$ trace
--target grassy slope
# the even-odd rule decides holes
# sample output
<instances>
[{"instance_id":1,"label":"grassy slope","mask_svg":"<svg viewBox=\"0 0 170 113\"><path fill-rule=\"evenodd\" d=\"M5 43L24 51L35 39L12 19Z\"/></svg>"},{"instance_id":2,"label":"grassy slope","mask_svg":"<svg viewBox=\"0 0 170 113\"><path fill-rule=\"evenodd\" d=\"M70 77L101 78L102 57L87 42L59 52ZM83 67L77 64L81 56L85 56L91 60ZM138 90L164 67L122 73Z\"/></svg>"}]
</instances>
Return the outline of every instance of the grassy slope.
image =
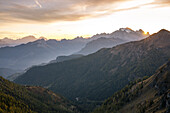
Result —
<instances>
[{"instance_id":1,"label":"grassy slope","mask_svg":"<svg viewBox=\"0 0 170 113\"><path fill-rule=\"evenodd\" d=\"M40 87L36 87L32 86L32 87L21 86L13 83L0 77L0 112L16 112L27 113L31 112L46 113L68 113L77 112L76 109L76 107L74 106L67 100L63 97L54 93L53 92L46 89Z\"/></svg>"},{"instance_id":2,"label":"grassy slope","mask_svg":"<svg viewBox=\"0 0 170 113\"><path fill-rule=\"evenodd\" d=\"M154 112L157 113L161 113L167 111L168 113L168 107L170 107L170 106L167 106L166 103L168 101L167 94L170 93L170 61L158 69L156 73L154 75L147 79L136 83L132 86L129 85L128 88L126 87L116 93L111 97L106 100L101 107L97 108L94 112L95 113L138 113L150 113ZM142 88L141 86L142 84ZM126 88L126 92L125 90Z\"/></svg>"}]
</instances>

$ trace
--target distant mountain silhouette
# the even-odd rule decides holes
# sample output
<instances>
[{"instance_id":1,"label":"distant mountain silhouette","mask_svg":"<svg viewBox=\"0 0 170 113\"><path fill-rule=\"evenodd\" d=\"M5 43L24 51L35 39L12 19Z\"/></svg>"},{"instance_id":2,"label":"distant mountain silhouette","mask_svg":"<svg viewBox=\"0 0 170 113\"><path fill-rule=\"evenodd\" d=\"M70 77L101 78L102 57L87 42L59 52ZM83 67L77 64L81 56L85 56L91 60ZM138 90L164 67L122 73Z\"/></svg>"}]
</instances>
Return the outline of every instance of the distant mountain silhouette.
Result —
<instances>
[{"instance_id":1,"label":"distant mountain silhouette","mask_svg":"<svg viewBox=\"0 0 170 113\"><path fill-rule=\"evenodd\" d=\"M80 38L76 38L72 40L68 40L64 39L60 41L54 40L48 40L40 39L33 42L30 42L26 44L22 44L14 47L4 47L0 48L0 67L4 68L19 69L25 69L33 65L37 65L42 63L46 63L54 59L58 56L65 55L69 55L74 53L78 51L82 48L84 47L88 40L89 39Z\"/></svg>"},{"instance_id":2,"label":"distant mountain silhouette","mask_svg":"<svg viewBox=\"0 0 170 113\"><path fill-rule=\"evenodd\" d=\"M86 44L86 46L78 52L76 53L81 54L87 55L95 52L102 48L110 48L117 45L122 44L127 42L140 40L145 38L150 35L148 34L144 34L144 31L140 29L139 31L133 31L132 29L128 28L120 28L120 29L112 33L108 34L104 33L95 35L90 39L94 39L93 40Z\"/></svg>"},{"instance_id":3,"label":"distant mountain silhouette","mask_svg":"<svg viewBox=\"0 0 170 113\"><path fill-rule=\"evenodd\" d=\"M143 31L142 30L136 31L134 31L128 28L122 28L110 34L108 34L104 33L95 35L90 38L87 39L80 37L70 40L63 39L59 41L53 39L47 40L46 41L44 37L42 37L38 40L33 36L24 37L24 38L16 40L14 40L6 38L2 39L0 43L5 44L2 46L15 46L13 47L4 47L0 48L0 68L6 68L23 70L34 65L38 65L44 63L46 63L54 59L59 56L65 55L65 56L73 54L82 54L86 55L92 53L93 53L102 48L106 48L116 46L116 45L124 43L128 41L132 41L141 39L147 36L148 35L143 35ZM8 44L3 43L8 41ZM37 41L35 41L32 40L36 40ZM33 41L33 42L29 42L31 41ZM22 45L17 45L20 44Z\"/></svg>"},{"instance_id":4,"label":"distant mountain silhouette","mask_svg":"<svg viewBox=\"0 0 170 113\"><path fill-rule=\"evenodd\" d=\"M53 60L48 63L54 63L66 61L79 58L84 56L85 55L77 54L72 54L74 55L64 56L59 56L54 60Z\"/></svg>"},{"instance_id":5,"label":"distant mountain silhouette","mask_svg":"<svg viewBox=\"0 0 170 113\"><path fill-rule=\"evenodd\" d=\"M125 43L125 40L124 40L117 38L108 38L103 37L99 38L95 40L93 40L86 44L87 45L78 52L77 53L77 54L81 54L86 55L97 52L99 49L104 48L110 48L117 45L124 43Z\"/></svg>"},{"instance_id":6,"label":"distant mountain silhouette","mask_svg":"<svg viewBox=\"0 0 170 113\"><path fill-rule=\"evenodd\" d=\"M14 46L22 44L25 44L29 42L34 42L32 41L38 40L33 36L29 36L25 37L22 37L24 38L14 40L12 39L7 38L1 39L0 40L0 47L10 46Z\"/></svg>"},{"instance_id":7,"label":"distant mountain silhouette","mask_svg":"<svg viewBox=\"0 0 170 113\"><path fill-rule=\"evenodd\" d=\"M7 68L0 68L0 76L4 77L5 78L6 78L11 75L17 73L21 71L22 70L15 70Z\"/></svg>"}]
</instances>

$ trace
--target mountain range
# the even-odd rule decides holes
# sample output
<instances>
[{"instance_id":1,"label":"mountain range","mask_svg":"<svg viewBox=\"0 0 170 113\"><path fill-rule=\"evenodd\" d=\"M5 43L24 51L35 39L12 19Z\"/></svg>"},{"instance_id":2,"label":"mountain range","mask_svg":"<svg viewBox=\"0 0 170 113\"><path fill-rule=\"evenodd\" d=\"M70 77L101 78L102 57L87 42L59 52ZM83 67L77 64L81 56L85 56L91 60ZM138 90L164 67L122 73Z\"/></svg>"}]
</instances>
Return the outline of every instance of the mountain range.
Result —
<instances>
[{"instance_id":1,"label":"mountain range","mask_svg":"<svg viewBox=\"0 0 170 113\"><path fill-rule=\"evenodd\" d=\"M7 77L16 73L19 73L21 71L19 70L15 70L7 68L0 68L0 76L3 76L1 77L7 78Z\"/></svg>"},{"instance_id":2,"label":"mountain range","mask_svg":"<svg viewBox=\"0 0 170 113\"><path fill-rule=\"evenodd\" d=\"M23 70L30 67L34 65L38 65L44 63L46 63L54 59L59 56L65 56L75 54L81 54L85 55L93 53L97 51L102 48L106 48L115 46L126 42L138 40L142 39L149 35L148 33L146 36L142 30L136 31L134 31L129 28L122 28L110 34L106 34L104 33L95 35L90 38L77 37L77 38L70 40L63 39L59 41L53 39L47 40L43 38L37 40L34 36L31 36L25 37L21 39L16 40L8 39L6 38L1 40L2 44L5 44L5 41L13 44L14 47L1 47L0 50L0 68L8 68L16 70L16 69Z\"/></svg>"},{"instance_id":3,"label":"mountain range","mask_svg":"<svg viewBox=\"0 0 170 113\"><path fill-rule=\"evenodd\" d=\"M152 35L146 34L141 30L137 31L134 31L129 28L122 28L114 32L114 37L109 36L112 35L104 33L95 35L89 39L85 39L81 37L71 40L64 39L60 41L54 40L47 40L41 39L23 44L13 47L4 47L0 48L0 51L7 55L0 54L3 59L0 59L6 66L11 68L0 68L0 80L0 112L40 113L85 113L89 112L96 113L133 113L131 112L140 113L149 113L153 112L162 113L162 112L166 113L170 112L170 77L170 32L164 29ZM39 61L39 65L29 63L30 67L22 65L29 62L24 62L27 58L29 61L29 56L23 58L18 55L28 55L28 53L33 52L30 56L30 63L32 59L36 61L42 57L48 58L47 55L42 54L44 51L48 52L48 56L54 54L46 63ZM18 61L14 63L9 61L6 65L4 61L5 58L11 58L15 56L14 60L19 57ZM125 37L115 37L118 32L122 34L126 33ZM22 67L29 67L24 71L18 70ZM4 79L3 76L14 81L14 83ZM83 50L88 50L78 54L73 54ZM15 48L16 52L8 51L13 48ZM137 34L142 36L137 38ZM18 67L20 62L22 66ZM129 34L133 33L134 37ZM57 57L54 52L57 52ZM143 37L148 36L147 39ZM96 44L94 47L90 46ZM13 76L7 77L12 74ZM81 48L75 48L79 46ZM72 51L73 48L76 51ZM58 50L62 50L59 53Z\"/></svg>"},{"instance_id":4,"label":"mountain range","mask_svg":"<svg viewBox=\"0 0 170 113\"><path fill-rule=\"evenodd\" d=\"M46 63L54 59L58 56L63 55L69 55L80 50L81 48L85 46L87 39L79 38L75 38L77 39L69 40L64 39L60 41L54 40L48 40L40 39L33 42L30 42L26 44L22 44L14 47L4 47L0 48L0 67L5 68L18 69L22 70L27 68L33 65L37 65L42 63Z\"/></svg>"},{"instance_id":5,"label":"mountain range","mask_svg":"<svg viewBox=\"0 0 170 113\"><path fill-rule=\"evenodd\" d=\"M116 46L112 48L102 49L92 54L75 59L70 60L56 63L48 64L44 66L36 66L31 68L25 73L20 76L13 81L20 84L29 85L36 85L40 86L45 87L57 93L61 94L67 98L80 103L86 102L88 103L96 101L103 101L114 93L122 88L131 81L139 78L143 78L143 76L151 76L159 66L165 63L170 57L170 32L164 29L163 29L156 33L150 36L145 39L138 41L130 42Z\"/></svg>"},{"instance_id":6,"label":"mountain range","mask_svg":"<svg viewBox=\"0 0 170 113\"><path fill-rule=\"evenodd\" d=\"M135 41L143 39L149 36L149 33L145 34L144 35L144 31L140 29L141 30L135 31L129 28L120 28L120 29L113 32L109 34L110 33L106 34L106 33L99 34L92 36L92 38L93 40L87 43L85 47L80 50L77 54L81 54L86 55L96 52L102 48L110 48L117 45L132 41Z\"/></svg>"},{"instance_id":7,"label":"mountain range","mask_svg":"<svg viewBox=\"0 0 170 113\"><path fill-rule=\"evenodd\" d=\"M14 40L9 38L0 39L0 47L11 46L16 46L21 44L25 44L29 42L32 42L37 40L38 39L33 36L28 36L26 37L22 37L24 38Z\"/></svg>"}]
</instances>

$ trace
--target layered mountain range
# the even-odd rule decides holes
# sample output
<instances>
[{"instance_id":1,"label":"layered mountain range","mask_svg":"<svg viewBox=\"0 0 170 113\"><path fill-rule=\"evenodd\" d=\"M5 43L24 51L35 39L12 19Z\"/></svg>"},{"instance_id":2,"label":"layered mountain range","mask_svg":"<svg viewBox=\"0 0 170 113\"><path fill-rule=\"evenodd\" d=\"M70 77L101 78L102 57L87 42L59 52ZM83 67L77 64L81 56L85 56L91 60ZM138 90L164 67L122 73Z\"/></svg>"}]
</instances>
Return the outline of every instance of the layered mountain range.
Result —
<instances>
[{"instance_id":1,"label":"layered mountain range","mask_svg":"<svg viewBox=\"0 0 170 113\"><path fill-rule=\"evenodd\" d=\"M80 50L80 48L84 47L84 46L86 43L86 39L80 38L75 38L77 39L70 40L66 40L64 39L60 41L54 40L46 40L42 39L34 41L35 42L30 42L26 44L22 44L14 47L6 47L0 48L0 67L16 69L25 69L33 65L37 65L43 63L48 62L53 59L54 59L58 56L63 55L69 55Z\"/></svg>"},{"instance_id":2,"label":"layered mountain range","mask_svg":"<svg viewBox=\"0 0 170 113\"><path fill-rule=\"evenodd\" d=\"M135 31L128 28L122 28L110 34L105 33L96 35L88 39L85 39L81 37L71 40L63 40L59 41L55 40L46 40L42 39L12 47L4 47L0 48L0 60L1 67L7 66L11 68L0 68L0 76L6 77L16 72L10 79L15 81L13 83L0 77L0 112L12 112L29 113L33 112L44 113L48 112L51 113L84 113L91 112L95 107L94 113L120 113L125 112L130 113L134 112L137 113L164 112L168 113L170 110L170 105L169 101L170 89L170 60L168 60L170 57L170 32L164 29L144 39L143 38L150 34L144 34L143 30ZM24 72L18 73L19 72L13 69L23 69L27 68ZM74 53L78 53L83 50L86 50L80 54L72 54ZM43 63L42 61L47 61L47 63ZM93 45L96 44L94 47L89 45ZM71 101L67 100L66 98L70 99ZM11 60L7 62L10 58Z\"/></svg>"},{"instance_id":3,"label":"layered mountain range","mask_svg":"<svg viewBox=\"0 0 170 113\"><path fill-rule=\"evenodd\" d=\"M84 56L85 55L77 54L71 54L73 55L65 56L59 56L54 60L53 60L48 63L54 63L66 61L79 58Z\"/></svg>"},{"instance_id":4,"label":"layered mountain range","mask_svg":"<svg viewBox=\"0 0 170 113\"><path fill-rule=\"evenodd\" d=\"M16 46L21 44L25 44L29 42L32 42L37 40L38 39L33 36L28 36L26 37L22 37L24 38L14 40L9 38L0 39L0 47L11 46Z\"/></svg>"},{"instance_id":5,"label":"layered mountain range","mask_svg":"<svg viewBox=\"0 0 170 113\"><path fill-rule=\"evenodd\" d=\"M149 33L145 34L143 30L139 29L141 30L135 31L129 28L120 28L120 29L113 32L109 34L110 33L106 34L106 33L99 34L92 36L92 38L93 40L87 43L85 47L81 49L78 53L79 54L87 55L98 51L99 49L104 48L110 48L117 45L132 41L135 41L143 39L149 36Z\"/></svg>"},{"instance_id":6,"label":"layered mountain range","mask_svg":"<svg viewBox=\"0 0 170 113\"><path fill-rule=\"evenodd\" d=\"M119 45L115 47L106 49L102 49L93 54L75 59L70 60L56 63L49 64L44 66L37 66L30 68L27 72L15 79L16 83L27 85L36 85L48 88L57 93L59 93L72 100L80 102L85 102L101 101L107 98L130 82L138 78L143 78L143 76L151 76L159 66L165 63L170 57L170 32L166 30L162 29L161 31L152 35L145 39L138 41L131 42L124 44Z\"/></svg>"},{"instance_id":7,"label":"layered mountain range","mask_svg":"<svg viewBox=\"0 0 170 113\"><path fill-rule=\"evenodd\" d=\"M4 47L0 48L0 68L6 68L23 70L34 65L38 65L44 63L46 63L54 59L59 56L65 56L73 54L81 54L85 55L93 53L97 51L102 48L107 48L115 46L126 42L138 40L142 39L149 35L148 33L146 36L142 30L136 31L134 31L128 28L122 28L110 34L106 34L104 33L95 35L90 38L84 39L86 38L78 37L74 39L70 40L68 40L64 39L60 41L54 40L48 40L40 39L36 40L36 38L32 36L30 36L20 39L16 40L8 39L6 38L1 40L2 44L3 44L7 45L4 41L11 43L8 46L13 46L11 45L12 43L14 47ZM18 46L14 46L15 45L17 45ZM35 40L37 41L32 41ZM22 44L20 45L17 44Z\"/></svg>"}]
</instances>

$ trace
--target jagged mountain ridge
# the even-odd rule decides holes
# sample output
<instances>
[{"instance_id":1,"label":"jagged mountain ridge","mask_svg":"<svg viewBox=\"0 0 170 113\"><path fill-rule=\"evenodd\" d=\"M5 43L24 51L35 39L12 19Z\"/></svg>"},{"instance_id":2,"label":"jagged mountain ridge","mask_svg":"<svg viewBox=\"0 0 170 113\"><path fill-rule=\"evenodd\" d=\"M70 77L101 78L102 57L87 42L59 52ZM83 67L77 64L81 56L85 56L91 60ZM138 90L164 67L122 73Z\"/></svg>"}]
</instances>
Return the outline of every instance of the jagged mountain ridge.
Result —
<instances>
[{"instance_id":1,"label":"jagged mountain ridge","mask_svg":"<svg viewBox=\"0 0 170 113\"><path fill-rule=\"evenodd\" d=\"M43 40L46 38L42 37L34 42L27 43L12 47L4 47L0 48L0 68L7 68L23 70L34 65L38 65L44 63L46 63L54 59L58 56L64 55L79 54L81 54L76 52L80 51L88 43L93 45L92 50L84 52L81 53L88 54L95 52L101 48L106 47L112 47L116 45L120 44L126 41L128 35L128 41L133 40L138 40L139 36L141 38L145 37L142 35L143 31L141 29L141 33L126 28L122 29L116 31L108 35L111 37L114 35L117 38L113 39L108 37L103 39L102 36L106 36L103 34L99 34L86 39L82 37L78 37L74 39L70 40L63 39L59 41L51 39L49 40ZM15 40L10 39L6 38L2 40L6 41L5 40L9 42L11 41L15 44L13 41L17 43L24 43L24 41L28 41L28 39L35 39L35 37L33 36L29 36L21 39ZM93 42L98 42L94 45ZM118 39L117 37L121 38L123 39Z\"/></svg>"},{"instance_id":2,"label":"jagged mountain ridge","mask_svg":"<svg viewBox=\"0 0 170 113\"><path fill-rule=\"evenodd\" d=\"M140 29L135 31L130 28L126 27L127 28L120 28L120 29L115 31L111 33L105 33L97 34L91 37L93 39L97 39L102 37L109 38L114 38L112 37L117 38L119 38L123 40L130 41L140 40L143 39L143 36L147 36L146 37L150 35L148 31L146 35L142 29Z\"/></svg>"},{"instance_id":3,"label":"jagged mountain ridge","mask_svg":"<svg viewBox=\"0 0 170 113\"><path fill-rule=\"evenodd\" d=\"M32 42L37 40L38 39L33 36L27 36L25 37L24 37L20 39L12 40L14 39L4 38L5 39L0 39L0 47L11 46L16 46L21 44L25 44L29 42Z\"/></svg>"},{"instance_id":4,"label":"jagged mountain ridge","mask_svg":"<svg viewBox=\"0 0 170 113\"><path fill-rule=\"evenodd\" d=\"M149 32L148 34L144 34L144 31L142 30L141 29L137 31L133 31L132 29L128 28L120 28L120 29L116 31L109 34L110 33L106 34L106 33L99 34L92 36L91 40L92 38L93 40L89 42L88 42L84 48L83 48L78 52L76 53L81 54L87 55L95 52L97 52L99 49L104 48L110 48L117 45L132 41L135 41L143 39L149 36Z\"/></svg>"}]
</instances>

